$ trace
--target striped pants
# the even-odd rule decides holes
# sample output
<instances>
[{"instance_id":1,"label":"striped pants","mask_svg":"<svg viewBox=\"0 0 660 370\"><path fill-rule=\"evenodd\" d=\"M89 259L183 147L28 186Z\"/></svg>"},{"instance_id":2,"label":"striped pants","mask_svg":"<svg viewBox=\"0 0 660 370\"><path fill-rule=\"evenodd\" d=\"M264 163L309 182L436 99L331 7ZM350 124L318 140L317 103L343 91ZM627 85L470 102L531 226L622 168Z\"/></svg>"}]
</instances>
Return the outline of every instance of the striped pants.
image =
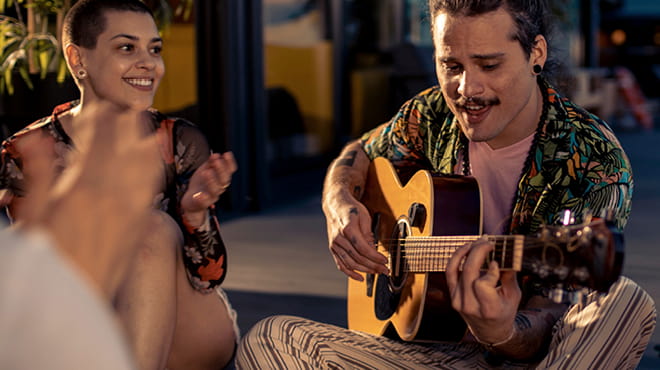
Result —
<instances>
[{"instance_id":1,"label":"striped pants","mask_svg":"<svg viewBox=\"0 0 660 370\"><path fill-rule=\"evenodd\" d=\"M553 336L547 355L538 364L518 363L506 361L496 366L488 364L483 346L473 343L443 343L423 344L402 342L292 316L273 316L260 321L244 336L237 352L236 363L238 369L452 369L487 369L492 368L523 369L531 368L552 369L634 369L640 360L654 331L656 319L655 305L651 297L640 287L628 278L621 277L605 296L589 295L585 302L571 306L553 328Z\"/></svg>"}]
</instances>

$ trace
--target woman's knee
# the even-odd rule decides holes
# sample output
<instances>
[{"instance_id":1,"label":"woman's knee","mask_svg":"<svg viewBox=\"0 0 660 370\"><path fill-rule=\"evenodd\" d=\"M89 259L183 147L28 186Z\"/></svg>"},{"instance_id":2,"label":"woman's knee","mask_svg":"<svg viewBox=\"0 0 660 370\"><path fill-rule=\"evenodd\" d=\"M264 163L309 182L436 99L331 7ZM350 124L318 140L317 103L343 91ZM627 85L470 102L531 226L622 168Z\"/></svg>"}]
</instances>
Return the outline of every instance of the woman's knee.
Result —
<instances>
[{"instance_id":1,"label":"woman's knee","mask_svg":"<svg viewBox=\"0 0 660 370\"><path fill-rule=\"evenodd\" d=\"M178 285L177 297L177 321L173 344L168 363L168 367L172 369L219 369L229 362L233 355L236 343L236 335L233 318L229 313L230 307L224 302L222 297L215 293L206 294L195 291L185 280Z\"/></svg>"},{"instance_id":2,"label":"woman's knee","mask_svg":"<svg viewBox=\"0 0 660 370\"><path fill-rule=\"evenodd\" d=\"M147 228L144 233L139 252L143 257L149 257L155 255L160 255L165 254L176 257L176 252L183 243L183 235L179 226L173 218L168 214L158 210L154 210L150 216L150 221Z\"/></svg>"}]
</instances>

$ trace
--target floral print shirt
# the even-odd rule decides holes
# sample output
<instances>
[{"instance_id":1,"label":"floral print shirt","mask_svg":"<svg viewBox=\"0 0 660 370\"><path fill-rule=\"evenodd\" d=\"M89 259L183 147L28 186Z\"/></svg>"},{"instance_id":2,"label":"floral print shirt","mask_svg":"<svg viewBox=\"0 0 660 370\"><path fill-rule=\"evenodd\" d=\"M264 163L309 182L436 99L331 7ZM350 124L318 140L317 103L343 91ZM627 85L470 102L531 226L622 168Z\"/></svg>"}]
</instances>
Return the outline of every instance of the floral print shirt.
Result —
<instances>
[{"instance_id":1,"label":"floral print shirt","mask_svg":"<svg viewBox=\"0 0 660 370\"><path fill-rule=\"evenodd\" d=\"M165 175L159 187L159 192L154 200L154 207L171 215L180 226L184 236L183 259L191 285L196 289L203 292L210 292L224 280L227 266L226 250L219 231L219 226L213 207L209 209L207 221L200 227L195 229L185 224L178 206L187 188L189 181L196 169L204 163L210 155L210 148L201 131L194 125L186 120L167 117L155 110L151 110L153 130L157 135L165 171ZM58 116L76 106L79 101L73 101L56 107L52 115L38 120L5 140L2 145L0 155L0 189L9 190L14 197L24 196L23 176L21 172L21 154L17 149L17 142L27 134L39 131L54 138L55 144L56 165L63 169L66 165L66 154L74 148L74 143L63 129Z\"/></svg>"},{"instance_id":2,"label":"floral print shirt","mask_svg":"<svg viewBox=\"0 0 660 370\"><path fill-rule=\"evenodd\" d=\"M510 233L527 235L536 232L543 225L560 224L566 210L571 210L576 223L582 222L588 213L599 218L609 211L618 229L622 231L630 214L633 183L631 167L627 157L611 129L605 122L576 105L561 95L543 79L538 79L544 98L544 107L535 138L521 174L511 174L520 178L512 207L512 216L508 229ZM407 167L424 168L444 174L469 174L468 142L445 101L440 89L438 85L422 92L404 104L395 116L389 121L364 134L361 138L362 145L370 159L380 156L386 157L398 168Z\"/></svg>"}]
</instances>

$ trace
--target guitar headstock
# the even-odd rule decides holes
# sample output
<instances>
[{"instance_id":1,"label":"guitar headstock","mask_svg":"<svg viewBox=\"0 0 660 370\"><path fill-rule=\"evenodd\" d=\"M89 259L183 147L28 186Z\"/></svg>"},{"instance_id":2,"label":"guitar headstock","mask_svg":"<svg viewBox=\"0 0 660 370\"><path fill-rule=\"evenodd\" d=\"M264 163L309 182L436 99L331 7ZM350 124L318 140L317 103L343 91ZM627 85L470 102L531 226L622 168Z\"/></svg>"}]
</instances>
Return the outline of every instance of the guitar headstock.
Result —
<instances>
[{"instance_id":1,"label":"guitar headstock","mask_svg":"<svg viewBox=\"0 0 660 370\"><path fill-rule=\"evenodd\" d=\"M577 225L545 226L533 240L525 245L525 256L522 269L536 277L540 285L550 288L590 288L605 293L620 275L623 261L624 249L623 235L608 221L604 219L591 219L588 223Z\"/></svg>"}]
</instances>

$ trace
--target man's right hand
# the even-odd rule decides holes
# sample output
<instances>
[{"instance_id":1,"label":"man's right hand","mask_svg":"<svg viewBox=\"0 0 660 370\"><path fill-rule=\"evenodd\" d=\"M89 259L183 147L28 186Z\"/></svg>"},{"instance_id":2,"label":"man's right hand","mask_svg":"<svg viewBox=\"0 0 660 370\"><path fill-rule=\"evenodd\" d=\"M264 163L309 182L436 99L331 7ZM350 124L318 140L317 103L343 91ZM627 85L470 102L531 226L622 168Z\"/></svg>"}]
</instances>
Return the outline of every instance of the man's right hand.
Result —
<instances>
[{"instance_id":1,"label":"man's right hand","mask_svg":"<svg viewBox=\"0 0 660 370\"><path fill-rule=\"evenodd\" d=\"M327 202L334 205L325 208L329 245L329 249L338 268L351 278L363 282L363 276L356 272L375 273L386 274L390 271L386 268L387 258L377 251L373 234L371 230L371 218L366 207L351 196L336 196L343 199L327 199Z\"/></svg>"},{"instance_id":2,"label":"man's right hand","mask_svg":"<svg viewBox=\"0 0 660 370\"><path fill-rule=\"evenodd\" d=\"M359 142L355 141L346 145L339 157L331 164L325 180L323 192L323 209L326 219L329 244L329 249L338 268L351 278L363 282L363 277L357 272L387 274L388 270L386 266L387 258L378 252L374 242L374 238L371 228L371 218L367 209L359 200L362 196L370 161Z\"/></svg>"}]
</instances>

